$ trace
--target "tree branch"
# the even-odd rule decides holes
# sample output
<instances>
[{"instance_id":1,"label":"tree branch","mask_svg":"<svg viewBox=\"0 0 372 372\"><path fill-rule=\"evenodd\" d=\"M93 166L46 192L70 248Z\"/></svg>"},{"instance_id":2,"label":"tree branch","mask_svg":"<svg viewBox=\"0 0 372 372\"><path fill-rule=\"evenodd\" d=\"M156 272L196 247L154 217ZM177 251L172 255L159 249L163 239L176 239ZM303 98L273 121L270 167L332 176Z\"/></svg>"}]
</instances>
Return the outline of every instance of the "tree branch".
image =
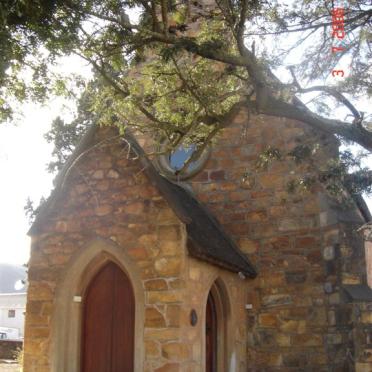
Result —
<instances>
[{"instance_id":1,"label":"tree branch","mask_svg":"<svg viewBox=\"0 0 372 372\"><path fill-rule=\"evenodd\" d=\"M161 8L163 27L163 31L165 36L167 37L168 33L168 4L167 0L161 0Z\"/></svg>"},{"instance_id":2,"label":"tree branch","mask_svg":"<svg viewBox=\"0 0 372 372\"><path fill-rule=\"evenodd\" d=\"M299 83L296 77L292 65L287 69L289 69L294 81L294 85L295 85L299 93L304 93L320 91L320 92L324 92L333 97L338 101L345 105L349 109L353 115L356 121L360 122L362 117L358 110L354 106L342 93L338 92L335 88L328 86L315 86L307 88L302 88Z\"/></svg>"},{"instance_id":3,"label":"tree branch","mask_svg":"<svg viewBox=\"0 0 372 372\"><path fill-rule=\"evenodd\" d=\"M314 128L327 133L339 135L342 137L355 142L359 144L369 151L372 151L372 133L361 126L356 126L342 121L324 118L312 112L303 105L299 105L295 103L289 103L270 95L267 100L267 104L263 107L261 107L260 113L270 115L284 117L297 120L307 124Z\"/></svg>"}]
</instances>

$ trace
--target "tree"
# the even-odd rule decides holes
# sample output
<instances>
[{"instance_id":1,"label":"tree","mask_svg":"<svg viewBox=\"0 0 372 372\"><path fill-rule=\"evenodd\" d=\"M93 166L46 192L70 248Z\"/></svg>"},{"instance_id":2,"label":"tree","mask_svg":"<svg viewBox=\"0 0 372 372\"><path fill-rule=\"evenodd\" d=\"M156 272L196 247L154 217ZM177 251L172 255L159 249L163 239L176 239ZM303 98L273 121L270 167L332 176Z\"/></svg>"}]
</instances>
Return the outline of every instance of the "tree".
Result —
<instances>
[{"instance_id":1,"label":"tree","mask_svg":"<svg viewBox=\"0 0 372 372\"><path fill-rule=\"evenodd\" d=\"M353 105L350 93L361 96L370 95L371 78L368 62L372 54L368 39L371 34L372 9L368 7L368 0L350 1L347 9L332 8L329 2L322 0L303 0L299 3L283 4L277 1L217 0L215 4L203 6L199 1L178 2L167 0L131 0L77 1L55 1L51 7L39 2L42 16L45 5L46 23L33 29L33 16L30 22L16 22L13 28L6 28L14 41L20 35L30 42L37 39L36 46L43 45L49 52L49 60L66 53L74 53L90 63L93 68L105 81L91 105L91 110L99 113L100 121L105 124L118 123L168 137L171 146L177 146L181 141L197 143L199 152L229 123L229 118L243 105L258 113L297 119L318 130L361 145L368 151L372 151L372 134L368 127L368 117ZM324 96L347 108L351 115L344 120L325 115L316 106L306 105L299 99L308 92L321 93L321 103L328 102ZM300 48L303 52L295 65L288 66L291 78L282 81L273 73L285 64L285 55ZM131 22L128 14L134 10L140 15L139 23ZM268 48L258 42L273 37L273 42ZM342 80L338 71L348 66L348 72ZM16 67L23 62L14 65L11 54L8 60ZM285 37L286 43L279 43Z\"/></svg>"},{"instance_id":2,"label":"tree","mask_svg":"<svg viewBox=\"0 0 372 372\"><path fill-rule=\"evenodd\" d=\"M61 93L64 89L64 82L55 78L52 86L50 66L58 56L70 54L70 47L78 40L77 29L82 20L81 14L68 14L65 10L64 0L2 0L0 4L0 121L11 119L13 114L13 104L15 100L22 102L29 99L36 101L43 101L51 93Z\"/></svg>"}]
</instances>

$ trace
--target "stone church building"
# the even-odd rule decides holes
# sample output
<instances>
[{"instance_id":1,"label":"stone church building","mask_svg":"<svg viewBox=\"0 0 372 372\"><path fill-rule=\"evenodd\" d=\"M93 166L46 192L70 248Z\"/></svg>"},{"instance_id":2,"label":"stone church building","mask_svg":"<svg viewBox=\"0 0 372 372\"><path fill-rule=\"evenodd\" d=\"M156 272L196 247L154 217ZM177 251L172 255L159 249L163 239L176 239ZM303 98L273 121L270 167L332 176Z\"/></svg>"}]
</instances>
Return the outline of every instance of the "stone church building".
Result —
<instances>
[{"instance_id":1,"label":"stone church building","mask_svg":"<svg viewBox=\"0 0 372 372\"><path fill-rule=\"evenodd\" d=\"M150 160L146 155L149 145L146 139L129 133L122 137L112 128L91 127L59 176L55 190L40 212L30 231L32 239L24 351L24 372L117 372L144 371L148 372L345 371L372 372L372 312L371 291L367 285L364 241L356 229L370 219L368 210L360 199L346 210L338 208L321 188L290 194L286 189L293 172L300 173L302 168L291 161L273 162L266 168L252 173L260 152L270 145L289 151L303 138L311 138L324 144L323 161L337 151L336 139L322 137L301 123L280 118L253 115L242 109L216 142L193 166L185 180L174 175L183 153Z\"/></svg>"}]
</instances>

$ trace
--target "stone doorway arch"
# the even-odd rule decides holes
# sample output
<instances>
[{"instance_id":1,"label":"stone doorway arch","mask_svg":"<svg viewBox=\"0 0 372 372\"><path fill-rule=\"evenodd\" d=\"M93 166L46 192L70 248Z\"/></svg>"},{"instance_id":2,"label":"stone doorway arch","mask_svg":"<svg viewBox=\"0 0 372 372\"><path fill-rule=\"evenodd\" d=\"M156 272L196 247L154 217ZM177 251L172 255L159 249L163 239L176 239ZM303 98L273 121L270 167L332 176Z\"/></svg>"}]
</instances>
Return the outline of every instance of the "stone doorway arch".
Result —
<instances>
[{"instance_id":1,"label":"stone doorway arch","mask_svg":"<svg viewBox=\"0 0 372 372\"><path fill-rule=\"evenodd\" d=\"M101 239L95 239L77 252L72 258L64 271L61 279L57 285L53 311L51 336L52 344L50 352L51 368L52 372L81 372L81 354L82 300L90 282L101 269L110 262L115 263L127 276L132 284L135 301L134 350L134 370L139 371L143 370L144 294L139 273L134 263L127 255L124 250L113 242Z\"/></svg>"},{"instance_id":2,"label":"stone doorway arch","mask_svg":"<svg viewBox=\"0 0 372 372\"><path fill-rule=\"evenodd\" d=\"M205 311L205 372L222 372L228 370L228 344L230 320L230 307L228 294L221 279L217 278L212 285L209 291Z\"/></svg>"},{"instance_id":3,"label":"stone doorway arch","mask_svg":"<svg viewBox=\"0 0 372 372\"><path fill-rule=\"evenodd\" d=\"M122 371L133 372L134 352L134 346L135 300L132 286L128 277L114 262L110 261L104 265L91 281L85 293L83 300L82 322L81 369L82 372L89 372L93 371L102 372L109 372Z\"/></svg>"}]
</instances>

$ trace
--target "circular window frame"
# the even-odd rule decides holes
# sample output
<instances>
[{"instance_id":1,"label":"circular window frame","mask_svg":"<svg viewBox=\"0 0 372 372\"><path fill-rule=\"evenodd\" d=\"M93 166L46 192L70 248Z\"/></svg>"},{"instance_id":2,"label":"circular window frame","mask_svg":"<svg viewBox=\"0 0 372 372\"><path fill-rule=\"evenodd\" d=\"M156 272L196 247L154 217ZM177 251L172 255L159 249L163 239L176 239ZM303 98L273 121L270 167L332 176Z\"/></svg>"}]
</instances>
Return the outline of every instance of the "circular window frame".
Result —
<instances>
[{"instance_id":1,"label":"circular window frame","mask_svg":"<svg viewBox=\"0 0 372 372\"><path fill-rule=\"evenodd\" d=\"M193 168L193 169L188 171L187 169L180 173L175 174L176 171L171 167L169 159L170 155L170 152L164 153L168 145L169 141L165 139L158 147L158 151L163 154L157 156L156 161L156 165L160 172L170 179L180 181L189 179L193 177L197 174L203 169L207 162L210 156L211 152L211 146L209 145L207 146L199 157L199 158L194 161L196 163Z\"/></svg>"}]
</instances>

